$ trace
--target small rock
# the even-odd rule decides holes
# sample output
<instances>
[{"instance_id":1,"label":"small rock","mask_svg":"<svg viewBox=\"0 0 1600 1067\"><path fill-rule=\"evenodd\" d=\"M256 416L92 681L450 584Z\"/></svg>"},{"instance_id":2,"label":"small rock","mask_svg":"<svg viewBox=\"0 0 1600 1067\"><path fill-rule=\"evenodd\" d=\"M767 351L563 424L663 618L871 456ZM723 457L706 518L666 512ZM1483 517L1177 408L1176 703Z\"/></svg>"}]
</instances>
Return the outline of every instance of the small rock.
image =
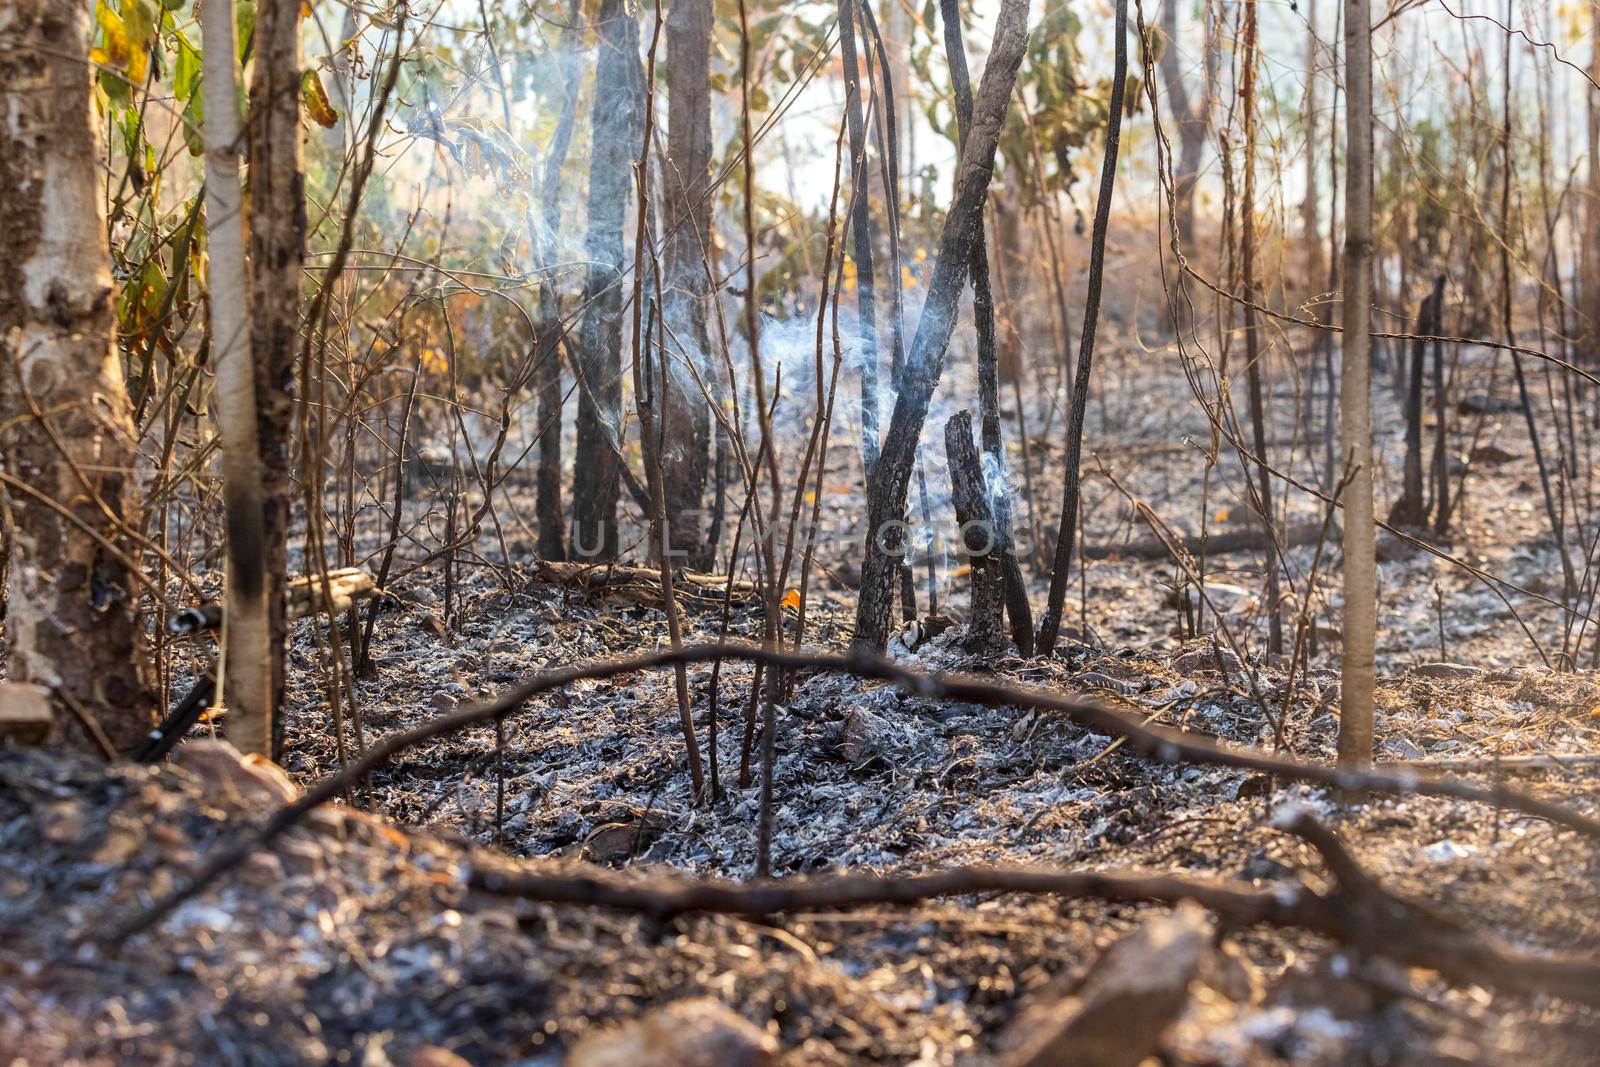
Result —
<instances>
[{"instance_id":1,"label":"small rock","mask_svg":"<svg viewBox=\"0 0 1600 1067\"><path fill-rule=\"evenodd\" d=\"M87 813L86 805L80 800L73 799L54 802L46 809L42 823L43 834L50 841L60 843L72 842L81 838L85 829Z\"/></svg>"},{"instance_id":2,"label":"small rock","mask_svg":"<svg viewBox=\"0 0 1600 1067\"><path fill-rule=\"evenodd\" d=\"M636 820L612 822L598 826L583 839L581 855L592 863L610 865L625 861L640 853L662 835L666 827L664 819L652 814L647 814Z\"/></svg>"},{"instance_id":3,"label":"small rock","mask_svg":"<svg viewBox=\"0 0 1600 1067\"><path fill-rule=\"evenodd\" d=\"M1190 674L1200 671L1219 671L1231 675L1242 673L1243 665L1238 655L1230 649L1222 647L1201 647L1181 654L1172 661L1172 668L1182 674Z\"/></svg>"},{"instance_id":4,"label":"small rock","mask_svg":"<svg viewBox=\"0 0 1600 1067\"><path fill-rule=\"evenodd\" d=\"M1001 1061L1009 1067L1043 1067L1068 1063L1082 1067L1136 1067L1156 1052L1167 1029L1189 1002L1189 984L1210 948L1213 925L1203 907L1184 901L1169 915L1154 918L1110 947L1091 968L1078 993L1042 1011L1026 1014L1018 1025L1034 1036L1024 1040L1015 1054Z\"/></svg>"},{"instance_id":5,"label":"small rock","mask_svg":"<svg viewBox=\"0 0 1600 1067\"><path fill-rule=\"evenodd\" d=\"M255 852L240 864L237 876L242 883L261 889L269 889L279 886L284 878L284 867L278 856L271 852Z\"/></svg>"},{"instance_id":6,"label":"small rock","mask_svg":"<svg viewBox=\"0 0 1600 1067\"><path fill-rule=\"evenodd\" d=\"M883 718L864 708L851 708L844 725L840 754L848 764L857 765L879 752L882 747L882 740L889 727Z\"/></svg>"},{"instance_id":7,"label":"small rock","mask_svg":"<svg viewBox=\"0 0 1600 1067\"><path fill-rule=\"evenodd\" d=\"M1476 850L1472 846L1464 845L1448 840L1440 840L1421 849L1420 854L1430 862L1439 863L1468 858L1474 854Z\"/></svg>"},{"instance_id":8,"label":"small rock","mask_svg":"<svg viewBox=\"0 0 1600 1067\"><path fill-rule=\"evenodd\" d=\"M620 1028L586 1038L573 1047L564 1061L565 1067L767 1067L775 1061L776 1044L771 1036L717 1001L707 998L697 998L678 1002L656 1010Z\"/></svg>"},{"instance_id":9,"label":"small rock","mask_svg":"<svg viewBox=\"0 0 1600 1067\"><path fill-rule=\"evenodd\" d=\"M417 1049L407 1061L407 1067L473 1067L470 1062L448 1050L437 1046L424 1046Z\"/></svg>"},{"instance_id":10,"label":"small rock","mask_svg":"<svg viewBox=\"0 0 1600 1067\"><path fill-rule=\"evenodd\" d=\"M41 686L26 683L0 681L0 740L8 739L19 745L32 745L45 743L50 733L53 719L48 690Z\"/></svg>"},{"instance_id":11,"label":"small rock","mask_svg":"<svg viewBox=\"0 0 1600 1067\"><path fill-rule=\"evenodd\" d=\"M1384 756L1390 759L1405 760L1415 760L1423 758L1425 754L1421 748L1410 740L1403 738L1393 738L1383 742L1381 749Z\"/></svg>"}]
</instances>

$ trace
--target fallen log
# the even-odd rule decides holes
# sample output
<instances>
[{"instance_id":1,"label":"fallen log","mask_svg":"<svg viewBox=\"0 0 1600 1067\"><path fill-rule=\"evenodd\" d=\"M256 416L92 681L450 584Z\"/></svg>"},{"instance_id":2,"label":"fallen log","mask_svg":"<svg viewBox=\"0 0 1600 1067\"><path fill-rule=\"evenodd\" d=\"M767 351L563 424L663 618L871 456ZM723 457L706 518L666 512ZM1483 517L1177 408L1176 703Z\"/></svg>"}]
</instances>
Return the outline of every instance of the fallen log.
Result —
<instances>
[{"instance_id":1,"label":"fallen log","mask_svg":"<svg viewBox=\"0 0 1600 1067\"><path fill-rule=\"evenodd\" d=\"M347 610L357 601L375 595L378 591L373 576L361 567L334 569L325 573L295 577L288 582L285 592L287 617L294 619L326 614L335 616ZM168 620L168 631L178 635L193 635L220 629L224 615L224 601L211 601L204 604L182 609L174 613Z\"/></svg>"},{"instance_id":2,"label":"fallen log","mask_svg":"<svg viewBox=\"0 0 1600 1067\"><path fill-rule=\"evenodd\" d=\"M1182 542L1183 548L1192 555L1198 556L1203 552L1207 557L1242 551L1260 551L1268 547L1265 531L1256 526L1207 535L1204 539L1196 535L1185 535ZM1121 543L1086 545L1083 552L1084 558L1099 560L1112 559L1160 560L1170 557L1169 547L1158 538L1148 537ZM1314 544L1322 535L1322 522L1293 524L1280 534L1280 543L1285 548ZM1335 528L1328 532L1330 540L1338 540L1339 531Z\"/></svg>"},{"instance_id":3,"label":"fallen log","mask_svg":"<svg viewBox=\"0 0 1600 1067\"><path fill-rule=\"evenodd\" d=\"M566 586L606 598L659 607L664 605L660 572L657 568L611 563L540 561L534 573L535 580ZM727 576L685 570L675 572L674 583L675 594L679 599L720 604L729 585ZM754 580L736 580L730 583L734 600L752 600L760 592Z\"/></svg>"}]
</instances>

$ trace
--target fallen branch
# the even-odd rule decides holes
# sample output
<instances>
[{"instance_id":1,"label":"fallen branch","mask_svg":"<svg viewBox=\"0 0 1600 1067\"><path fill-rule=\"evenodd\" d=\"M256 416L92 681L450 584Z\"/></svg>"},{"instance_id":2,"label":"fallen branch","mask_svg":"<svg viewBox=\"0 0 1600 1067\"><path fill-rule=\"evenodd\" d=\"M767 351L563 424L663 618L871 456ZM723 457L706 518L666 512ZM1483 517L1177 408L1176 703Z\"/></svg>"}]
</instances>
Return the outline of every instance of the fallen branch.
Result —
<instances>
[{"instance_id":1,"label":"fallen branch","mask_svg":"<svg viewBox=\"0 0 1600 1067\"><path fill-rule=\"evenodd\" d=\"M537 674L489 700L467 706L381 740L341 772L329 776L261 824L211 854L193 876L139 912L112 925L103 938L113 945L148 929L178 905L204 891L210 884L319 806L343 794L398 753L432 739L520 712L531 698L581 680L594 680L675 665L739 659L791 670L835 671L890 682L921 697L1057 713L1097 733L1127 738L1127 748L1166 763L1187 762L1255 771L1282 778L1333 787L1344 791L1426 795L1473 801L1542 818L1600 840L1600 820L1498 784L1485 787L1409 770L1393 774L1376 770L1341 769L1273 756L1257 750L1227 747L1207 737L1143 723L1139 718L1098 703L1037 688L1010 686L964 675L944 676L909 670L862 649L846 655L781 651L745 644L700 644L561 668Z\"/></svg>"},{"instance_id":2,"label":"fallen branch","mask_svg":"<svg viewBox=\"0 0 1600 1067\"><path fill-rule=\"evenodd\" d=\"M1212 534L1203 538L1190 534L1182 538L1184 551L1197 556L1203 553L1207 557L1236 552L1268 548L1267 533L1258 526ZM1082 553L1086 559L1119 559L1158 560L1169 558L1171 551L1160 538L1148 537L1119 544L1101 544L1085 546ZM1280 540L1282 547L1295 547L1317 543L1323 535L1323 524L1318 522L1294 524L1286 530Z\"/></svg>"},{"instance_id":3,"label":"fallen branch","mask_svg":"<svg viewBox=\"0 0 1600 1067\"><path fill-rule=\"evenodd\" d=\"M469 886L483 892L550 903L592 906L641 914L661 923L696 912L764 917L785 912L888 904L912 905L932 898L990 893L1011 893L1132 903L1199 903L1233 929L1261 924L1310 930L1347 946L1436 972L1453 981L1521 993L1546 992L1589 1004L1600 1004L1600 961L1533 954L1517 950L1418 903L1391 894L1364 871L1332 832L1300 808L1285 811L1275 824L1305 841L1318 852L1333 878L1333 888L1320 894L1305 886L1260 890L1168 875L1073 871L1039 867L965 867L908 876L852 875L746 886L715 880L644 880L599 872L582 875L478 866L469 870Z\"/></svg>"},{"instance_id":4,"label":"fallen branch","mask_svg":"<svg viewBox=\"0 0 1600 1067\"><path fill-rule=\"evenodd\" d=\"M296 577L289 581L285 590L286 614L289 619L298 619L320 614L336 616L348 610L354 602L374 595L378 592L373 576L362 568L352 567L332 570L327 573L327 596L321 574ZM201 605L181 609L169 617L168 626L170 632L180 635L192 635L219 629L223 620L223 602L212 601Z\"/></svg>"},{"instance_id":5,"label":"fallen branch","mask_svg":"<svg viewBox=\"0 0 1600 1067\"><path fill-rule=\"evenodd\" d=\"M1433 772L1445 771L1487 773L1531 773L1549 771L1569 771L1585 767L1600 766L1600 753L1580 753L1576 754L1532 754L1495 757L1453 758L1428 758L1400 761L1380 761L1375 766L1380 770L1401 772L1411 769Z\"/></svg>"},{"instance_id":6,"label":"fallen branch","mask_svg":"<svg viewBox=\"0 0 1600 1067\"><path fill-rule=\"evenodd\" d=\"M661 574L656 568L605 563L541 561L535 573L536 580L577 588L585 592L652 606L663 606ZM726 576L679 570L674 577L674 592L678 599L720 604L726 594L737 600L753 599L759 593L756 583L749 580L730 581Z\"/></svg>"}]
</instances>

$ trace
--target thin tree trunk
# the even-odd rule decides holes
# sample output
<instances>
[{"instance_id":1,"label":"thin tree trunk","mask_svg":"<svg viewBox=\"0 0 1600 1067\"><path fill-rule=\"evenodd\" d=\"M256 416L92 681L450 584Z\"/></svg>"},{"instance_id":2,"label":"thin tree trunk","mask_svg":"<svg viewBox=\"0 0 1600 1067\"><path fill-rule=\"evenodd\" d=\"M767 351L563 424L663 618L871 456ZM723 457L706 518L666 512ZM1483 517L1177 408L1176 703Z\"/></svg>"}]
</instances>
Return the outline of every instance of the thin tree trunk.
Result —
<instances>
[{"instance_id":1,"label":"thin tree trunk","mask_svg":"<svg viewBox=\"0 0 1600 1067\"><path fill-rule=\"evenodd\" d=\"M538 554L546 560L566 559L562 497L562 420L563 404L561 347L566 335L554 263L556 258L555 235L561 224L562 171L569 151L580 88L579 49L583 33L581 0L573 0L568 11L569 24L561 39L565 94L561 114L544 161L539 226L532 236L541 271L539 298L539 334L534 375L537 406L539 456L536 473L538 541Z\"/></svg>"},{"instance_id":2,"label":"thin tree trunk","mask_svg":"<svg viewBox=\"0 0 1600 1067\"><path fill-rule=\"evenodd\" d=\"M202 15L203 52L210 57L204 81L205 205L209 271L208 299L210 350L217 377L216 412L221 429L227 538L227 583L224 637L223 692L228 708L228 738L241 752L271 754L273 687L271 622L268 607L263 529L264 499L250 324L239 157L242 139L239 105L239 71L235 56L235 13L231 3L206 6Z\"/></svg>"},{"instance_id":3,"label":"thin tree trunk","mask_svg":"<svg viewBox=\"0 0 1600 1067\"><path fill-rule=\"evenodd\" d=\"M852 257L856 266L856 292L861 355L861 423L863 463L867 484L871 483L881 450L878 386L879 376L879 342L876 321L873 247L876 240L871 221L865 123L861 79L856 45L854 5L858 0L839 0L840 49L846 84L846 103L852 183L851 212Z\"/></svg>"},{"instance_id":4,"label":"thin tree trunk","mask_svg":"<svg viewBox=\"0 0 1600 1067\"><path fill-rule=\"evenodd\" d=\"M269 623L272 682L271 750L275 760L282 757L287 630L284 593L287 569L294 365L300 346L302 272L307 222L301 158L299 3L289 0L271 0L258 5L254 34L249 124L251 340L256 372L255 395L263 500L261 542Z\"/></svg>"},{"instance_id":5,"label":"thin tree trunk","mask_svg":"<svg viewBox=\"0 0 1600 1067\"><path fill-rule=\"evenodd\" d=\"M1347 483L1344 499L1344 602L1341 706L1337 756L1342 765L1363 765L1371 761L1373 749L1376 621L1376 542L1374 521L1370 395L1371 339L1370 335L1373 157L1371 14L1369 0L1344 0L1344 33L1348 168L1345 203L1344 294L1342 305L1343 343L1341 357L1341 446Z\"/></svg>"},{"instance_id":6,"label":"thin tree trunk","mask_svg":"<svg viewBox=\"0 0 1600 1067\"><path fill-rule=\"evenodd\" d=\"M1432 383L1435 416L1434 443L1432 462L1434 484L1434 534L1440 537L1446 535L1451 509L1451 502L1449 481L1448 408L1443 342L1435 339L1432 348ZM1446 276L1441 275L1437 283L1440 298L1435 309L1435 324L1436 336L1443 334L1443 288Z\"/></svg>"},{"instance_id":7,"label":"thin tree trunk","mask_svg":"<svg viewBox=\"0 0 1600 1067\"><path fill-rule=\"evenodd\" d=\"M1301 208L1302 239L1305 252L1306 284L1313 291L1321 284L1324 272L1319 216L1318 132L1319 128L1317 58L1318 54L1317 19L1317 0L1308 0L1306 12L1307 24L1307 80L1303 103L1305 134L1305 176L1306 188Z\"/></svg>"},{"instance_id":8,"label":"thin tree trunk","mask_svg":"<svg viewBox=\"0 0 1600 1067\"><path fill-rule=\"evenodd\" d=\"M9 507L11 561L7 613L8 682L36 683L52 690L53 702L82 711L93 726L67 725L76 718L58 714L58 736L74 748L125 753L143 742L154 721L147 650L138 617L140 504L134 490L135 432L122 369L113 344L113 293L91 104L91 7L48 0L12 0L0 20L0 227L7 245L0 263L0 455Z\"/></svg>"},{"instance_id":9,"label":"thin tree trunk","mask_svg":"<svg viewBox=\"0 0 1600 1067\"><path fill-rule=\"evenodd\" d=\"M1264 608L1268 623L1268 650L1275 655L1283 652L1280 579L1270 463L1268 455L1259 318L1257 310L1258 294L1255 208L1256 178L1256 99L1258 19L1257 0L1245 0L1242 85L1240 105L1244 114L1244 178L1241 237L1248 404L1257 463L1256 492L1259 515L1266 535Z\"/></svg>"},{"instance_id":10,"label":"thin tree trunk","mask_svg":"<svg viewBox=\"0 0 1600 1067\"><path fill-rule=\"evenodd\" d=\"M676 0L667 10L668 159L663 166L664 310L668 348L661 356L667 368L659 391L662 445L660 455L666 495L666 548L698 569L708 568L711 549L701 508L709 466L710 410L701 383L718 380L711 370L706 312L710 281L704 264L712 256L711 209L710 47L713 28L713 0Z\"/></svg>"},{"instance_id":11,"label":"thin tree trunk","mask_svg":"<svg viewBox=\"0 0 1600 1067\"><path fill-rule=\"evenodd\" d=\"M630 146L637 143L641 118L636 90L640 86L638 25L621 0L602 0L598 23L600 40L593 108L587 246L590 263L585 287L577 372L581 383L577 421L577 453L581 470L575 471L573 559L611 558L617 554L617 512L621 437L621 350L622 272L624 264L624 224L634 161Z\"/></svg>"},{"instance_id":12,"label":"thin tree trunk","mask_svg":"<svg viewBox=\"0 0 1600 1067\"><path fill-rule=\"evenodd\" d=\"M1163 39L1158 65L1179 141L1176 167L1173 175L1176 215L1175 224L1187 250L1192 250L1194 240L1194 202L1207 126L1207 117L1203 97L1197 98L1190 93L1184 79L1177 45L1178 27L1177 12L1180 0L1164 0L1160 15L1159 30ZM1212 48L1207 31L1205 47L1208 65Z\"/></svg>"},{"instance_id":13,"label":"thin tree trunk","mask_svg":"<svg viewBox=\"0 0 1600 1067\"><path fill-rule=\"evenodd\" d=\"M1420 302L1417 319L1417 337L1412 343L1405 411L1406 423L1406 449L1403 468L1403 493L1390 510L1389 523L1418 528L1425 522L1427 511L1424 496L1422 421L1426 345L1425 336L1439 333L1439 309L1442 304L1444 277L1439 275L1430 294Z\"/></svg>"},{"instance_id":14,"label":"thin tree trunk","mask_svg":"<svg viewBox=\"0 0 1600 1067\"><path fill-rule=\"evenodd\" d=\"M1085 301L1084 317L1068 425L1062 511L1053 563L1046 611L1040 629L1036 651L1047 656L1053 653L1060 628L1075 536L1079 522L1082 437L1090 383L1104 269L1104 248L1115 182L1127 65L1127 1L1116 0L1114 31L1114 69L1103 162L1091 236L1091 256Z\"/></svg>"},{"instance_id":15,"label":"thin tree trunk","mask_svg":"<svg viewBox=\"0 0 1600 1067\"><path fill-rule=\"evenodd\" d=\"M1028 0L1002 0L991 52L975 102L973 122L960 163L961 183L943 227L940 249L907 360L890 425L869 484L867 553L864 563L854 639L856 647L881 650L886 644L894 580L905 539L897 525L905 513L906 496L921 432L939 378L971 260L971 249L992 174L994 156L1027 40Z\"/></svg>"}]
</instances>

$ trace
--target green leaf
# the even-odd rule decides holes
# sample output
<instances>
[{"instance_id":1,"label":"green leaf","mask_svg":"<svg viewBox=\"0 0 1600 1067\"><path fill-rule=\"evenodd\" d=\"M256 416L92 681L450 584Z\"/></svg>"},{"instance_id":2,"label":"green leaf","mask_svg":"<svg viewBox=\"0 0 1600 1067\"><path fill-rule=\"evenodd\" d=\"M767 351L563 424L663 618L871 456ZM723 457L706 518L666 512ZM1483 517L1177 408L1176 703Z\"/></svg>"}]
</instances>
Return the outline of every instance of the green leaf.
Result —
<instances>
[{"instance_id":1,"label":"green leaf","mask_svg":"<svg viewBox=\"0 0 1600 1067\"><path fill-rule=\"evenodd\" d=\"M175 34L178 47L178 54L174 69L174 92L179 101L187 101L194 93L202 73L202 61L201 54L181 31Z\"/></svg>"},{"instance_id":2,"label":"green leaf","mask_svg":"<svg viewBox=\"0 0 1600 1067\"><path fill-rule=\"evenodd\" d=\"M339 115L332 105L318 73L315 69L308 69L302 75L302 102L307 115L315 122L324 128L332 128L338 123Z\"/></svg>"}]
</instances>

